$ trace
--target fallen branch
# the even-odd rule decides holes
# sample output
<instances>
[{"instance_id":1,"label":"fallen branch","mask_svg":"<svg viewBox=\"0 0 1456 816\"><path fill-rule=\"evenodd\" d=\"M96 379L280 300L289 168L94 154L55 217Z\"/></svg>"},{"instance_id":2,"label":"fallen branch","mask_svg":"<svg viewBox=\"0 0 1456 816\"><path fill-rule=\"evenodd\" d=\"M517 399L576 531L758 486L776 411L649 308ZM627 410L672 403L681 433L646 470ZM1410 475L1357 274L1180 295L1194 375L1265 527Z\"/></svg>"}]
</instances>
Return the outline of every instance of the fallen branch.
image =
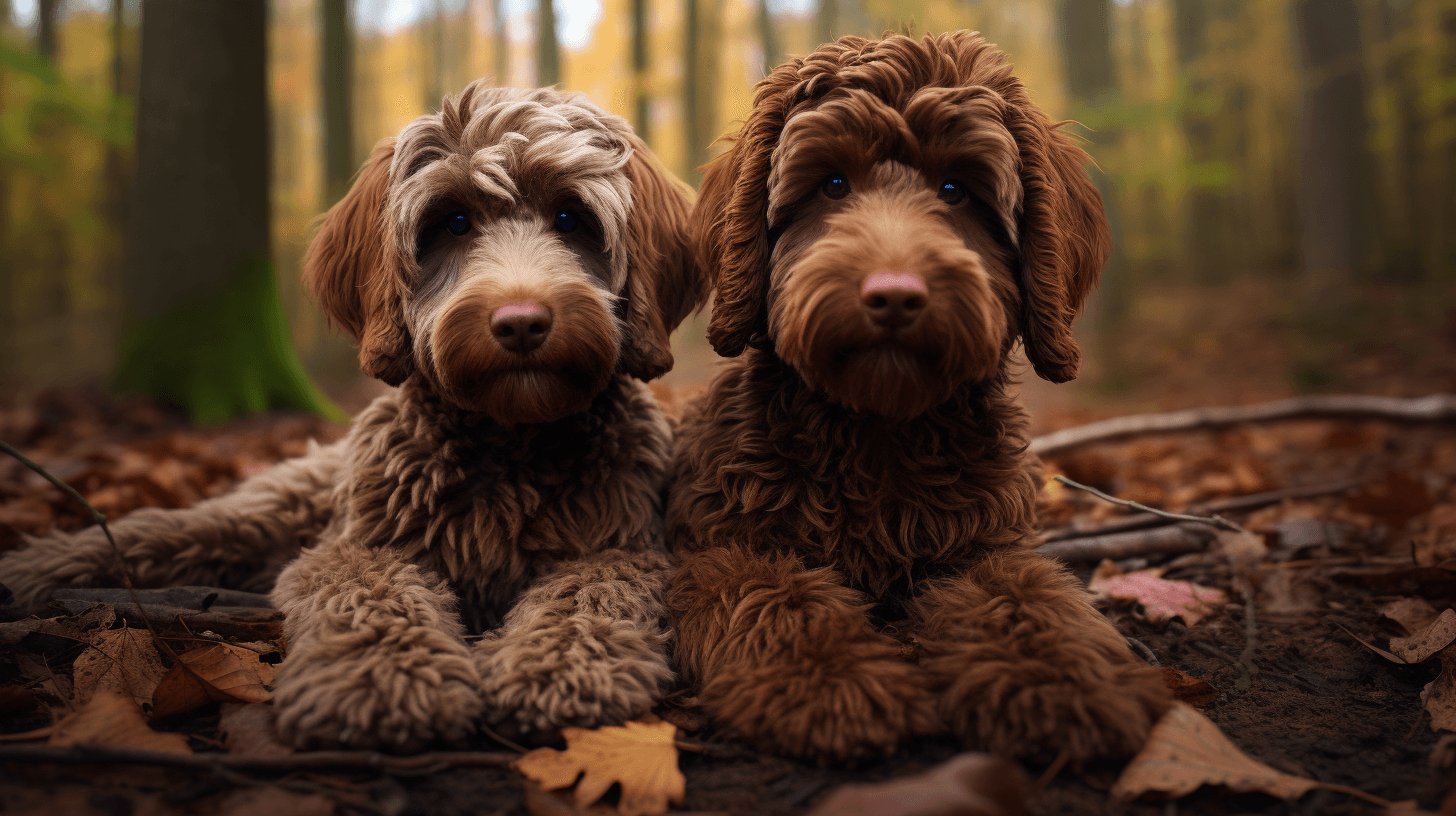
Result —
<instances>
[{"instance_id":1,"label":"fallen branch","mask_svg":"<svg viewBox=\"0 0 1456 816\"><path fill-rule=\"evenodd\" d=\"M260 773L289 773L301 770L327 768L361 768L388 772L417 770L434 766L449 767L505 767L518 758L517 754L504 752L432 752L409 756L396 756L368 751L319 751L267 757L220 754L177 754L160 752L83 746L67 747L21 747L0 745L0 762L72 764L76 763L139 765L211 771L219 769Z\"/></svg>"},{"instance_id":2,"label":"fallen branch","mask_svg":"<svg viewBox=\"0 0 1456 816\"><path fill-rule=\"evenodd\" d=\"M1456 395L1436 394L1416 399L1405 399L1360 395L1330 395L1298 397L1249 406L1199 408L1166 413L1134 415L1110 419L1035 437L1030 441L1030 451L1036 455L1046 457L1096 442L1105 442L1141 435L1223 427L1244 423L1314 417L1364 417L1413 422L1456 422Z\"/></svg>"},{"instance_id":3,"label":"fallen branch","mask_svg":"<svg viewBox=\"0 0 1456 816\"><path fill-rule=\"evenodd\" d=\"M1115 560L1146 555L1172 555L1203 551L1216 535L1205 525L1179 524L1174 526L1102 536L1086 537L1043 544L1037 548L1039 552L1069 563L1095 563L1105 559Z\"/></svg>"},{"instance_id":4,"label":"fallen branch","mask_svg":"<svg viewBox=\"0 0 1456 816\"><path fill-rule=\"evenodd\" d=\"M127 620L152 621L157 628L157 638L170 639L160 632L177 632L192 633L210 630L219 635L244 640L271 640L279 635L284 613L276 610L251 607L214 607L205 612L171 606L144 604L140 607L130 603L113 605L117 616ZM80 614L97 602L86 600L66 599L53 602L72 615Z\"/></svg>"},{"instance_id":5,"label":"fallen branch","mask_svg":"<svg viewBox=\"0 0 1456 816\"><path fill-rule=\"evenodd\" d=\"M1136 509L1172 520L1201 523L1234 532L1247 532L1244 528L1217 515L1203 516L1174 513L1153 508L1135 501L1114 497L1094 488L1077 482L1061 475L1056 475L1054 480L1064 485L1090 493L1098 498L1113 504Z\"/></svg>"},{"instance_id":6,"label":"fallen branch","mask_svg":"<svg viewBox=\"0 0 1456 816\"><path fill-rule=\"evenodd\" d=\"M1338 482L1288 488L1192 505L1188 508L1193 514L1234 512L1254 509L1290 499L1304 499L1343 492L1359 486L1360 480L1347 480ZM1042 535L1042 542L1047 543L1069 539L1097 536L1170 524L1174 521L1156 513L1140 513L1118 517L1092 525L1073 525L1046 531Z\"/></svg>"}]
</instances>

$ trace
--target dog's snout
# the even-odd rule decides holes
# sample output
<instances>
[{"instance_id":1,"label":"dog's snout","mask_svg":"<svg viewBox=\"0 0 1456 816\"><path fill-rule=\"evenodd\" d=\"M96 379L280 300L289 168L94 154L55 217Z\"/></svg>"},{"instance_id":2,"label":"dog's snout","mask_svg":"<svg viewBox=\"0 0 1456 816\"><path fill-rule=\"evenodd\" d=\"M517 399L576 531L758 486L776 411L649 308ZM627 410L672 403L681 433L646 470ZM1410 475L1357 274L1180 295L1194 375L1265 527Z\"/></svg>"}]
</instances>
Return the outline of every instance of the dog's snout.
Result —
<instances>
[{"instance_id":1,"label":"dog's snout","mask_svg":"<svg viewBox=\"0 0 1456 816\"><path fill-rule=\"evenodd\" d=\"M892 328L908 325L913 322L924 309L928 301L928 289L923 278L913 273L880 271L869 275L861 286L861 300L871 320L880 326Z\"/></svg>"},{"instance_id":2,"label":"dog's snout","mask_svg":"<svg viewBox=\"0 0 1456 816\"><path fill-rule=\"evenodd\" d=\"M534 301L507 303L497 309L491 318L491 330L498 343L509 351L524 354L542 346L551 330L552 318L550 310Z\"/></svg>"}]
</instances>

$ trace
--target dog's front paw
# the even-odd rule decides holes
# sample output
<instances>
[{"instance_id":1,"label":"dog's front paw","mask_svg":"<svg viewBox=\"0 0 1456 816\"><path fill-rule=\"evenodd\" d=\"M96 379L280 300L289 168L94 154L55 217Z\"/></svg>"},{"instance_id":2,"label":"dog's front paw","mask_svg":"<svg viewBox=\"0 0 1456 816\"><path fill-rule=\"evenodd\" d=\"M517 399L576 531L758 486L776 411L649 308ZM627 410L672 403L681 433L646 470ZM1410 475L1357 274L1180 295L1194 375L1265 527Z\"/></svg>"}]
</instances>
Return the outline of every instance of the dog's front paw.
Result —
<instances>
[{"instance_id":1,"label":"dog's front paw","mask_svg":"<svg viewBox=\"0 0 1456 816\"><path fill-rule=\"evenodd\" d=\"M757 666L723 667L703 684L700 701L716 722L761 749L785 755L822 761L888 755L907 738L942 732L923 671L899 657L898 649L892 644L862 644Z\"/></svg>"},{"instance_id":2,"label":"dog's front paw","mask_svg":"<svg viewBox=\"0 0 1456 816\"><path fill-rule=\"evenodd\" d=\"M939 711L954 733L970 746L1005 756L1050 759L1062 754L1077 763L1100 757L1122 757L1138 752L1157 719L1172 705L1172 697L1156 669L1141 664L1112 661L1098 652L1069 644L1057 654L1020 655L1000 644L967 644L955 653L928 659L923 664L942 682Z\"/></svg>"},{"instance_id":3,"label":"dog's front paw","mask_svg":"<svg viewBox=\"0 0 1456 816\"><path fill-rule=\"evenodd\" d=\"M653 627L593 615L575 615L542 628L511 631L477 644L475 656L488 721L511 734L552 730L568 725L589 727L623 722L647 713L660 699L662 689L674 678L665 653L665 637Z\"/></svg>"},{"instance_id":4,"label":"dog's front paw","mask_svg":"<svg viewBox=\"0 0 1456 816\"><path fill-rule=\"evenodd\" d=\"M441 632L425 627L409 627L368 645L352 648L346 643L303 642L295 645L282 665L275 689L278 732L284 741L300 748L341 746L416 751L432 742L457 742L463 739L481 710L477 673L466 646Z\"/></svg>"}]
</instances>

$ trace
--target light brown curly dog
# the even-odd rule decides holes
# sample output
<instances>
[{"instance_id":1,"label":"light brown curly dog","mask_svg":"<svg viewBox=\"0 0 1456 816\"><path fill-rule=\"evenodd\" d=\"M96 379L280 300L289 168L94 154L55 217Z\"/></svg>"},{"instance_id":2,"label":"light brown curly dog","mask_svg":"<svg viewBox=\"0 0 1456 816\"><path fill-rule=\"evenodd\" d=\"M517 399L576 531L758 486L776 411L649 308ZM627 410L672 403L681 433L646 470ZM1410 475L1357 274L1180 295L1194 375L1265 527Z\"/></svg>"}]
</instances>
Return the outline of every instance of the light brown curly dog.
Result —
<instances>
[{"instance_id":1,"label":"light brown curly dog","mask_svg":"<svg viewBox=\"0 0 1456 816\"><path fill-rule=\"evenodd\" d=\"M326 313L358 340L363 371L400 387L358 415L346 438L249 480L232 493L183 511L139 511L114 527L129 568L139 585L222 584L273 588L290 646L275 688L281 736L299 746L337 744L407 748L464 735L478 716L520 730L621 721L648 711L670 679L662 598L669 575L661 537L661 494L670 453L670 425L643 383L670 368L669 333L706 293L687 243L688 196L652 159L624 121L569 93L489 88L479 81L377 148L346 197L328 213L310 251L306 279ZM118 580L105 539L93 529L38 539L0 559L0 580L26 605L56 589ZM487 634L478 645L466 645L467 628Z\"/></svg>"},{"instance_id":2,"label":"light brown curly dog","mask_svg":"<svg viewBox=\"0 0 1456 816\"><path fill-rule=\"evenodd\" d=\"M890 751L906 738L948 729L970 746L1006 754L1092 756L1133 752L1171 699L1156 673L1138 660L1067 569L1029 549L1038 479L1027 453L1026 416L1008 394L1010 354L1018 336L1039 374L1056 382L1074 377L1079 359L1071 324L1106 260L1109 237L1099 197L1082 168L1083 153L1032 103L1003 55L970 32L920 39L847 37L779 67L759 86L752 112L729 151L709 165L694 219L700 257L718 288L708 336L719 353L734 358L679 427L667 517L669 543L684 559L668 597L676 627L678 665L717 724L766 749L821 760Z\"/></svg>"}]
</instances>

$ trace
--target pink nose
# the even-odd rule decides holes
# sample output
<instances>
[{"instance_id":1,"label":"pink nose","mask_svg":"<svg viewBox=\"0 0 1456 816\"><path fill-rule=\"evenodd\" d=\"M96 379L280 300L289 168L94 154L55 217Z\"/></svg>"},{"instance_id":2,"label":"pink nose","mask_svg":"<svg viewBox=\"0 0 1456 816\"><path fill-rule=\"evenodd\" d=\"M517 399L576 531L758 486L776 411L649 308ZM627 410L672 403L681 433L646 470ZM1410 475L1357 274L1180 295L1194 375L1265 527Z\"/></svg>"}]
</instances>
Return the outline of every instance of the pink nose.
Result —
<instances>
[{"instance_id":1,"label":"pink nose","mask_svg":"<svg viewBox=\"0 0 1456 816\"><path fill-rule=\"evenodd\" d=\"M890 329L911 324L924 309L928 301L928 288L921 277L912 273L880 271L869 275L862 284L861 300L871 320L877 324Z\"/></svg>"},{"instance_id":2,"label":"pink nose","mask_svg":"<svg viewBox=\"0 0 1456 816\"><path fill-rule=\"evenodd\" d=\"M490 323L492 334L503 348L523 355L541 346L551 331L552 317L550 310L532 301L508 303L498 308L492 316Z\"/></svg>"}]
</instances>

